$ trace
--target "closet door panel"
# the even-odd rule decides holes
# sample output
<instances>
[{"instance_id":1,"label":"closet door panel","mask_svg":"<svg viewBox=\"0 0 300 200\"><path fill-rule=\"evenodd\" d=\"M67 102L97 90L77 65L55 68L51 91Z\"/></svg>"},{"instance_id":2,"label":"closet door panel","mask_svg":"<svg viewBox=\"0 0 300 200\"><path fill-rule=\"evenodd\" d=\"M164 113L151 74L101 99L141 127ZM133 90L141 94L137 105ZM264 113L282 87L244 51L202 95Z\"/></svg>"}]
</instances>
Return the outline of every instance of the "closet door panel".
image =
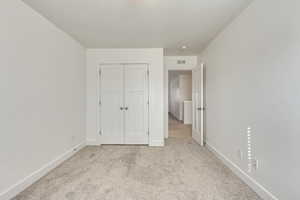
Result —
<instances>
[{"instance_id":1,"label":"closet door panel","mask_svg":"<svg viewBox=\"0 0 300 200\"><path fill-rule=\"evenodd\" d=\"M122 65L109 65L107 66L102 66L101 69L100 96L101 94L101 121L100 125L101 129L101 140L102 144L124 144L124 113L121 109L123 106L123 90L124 82L123 73L124 73Z\"/></svg>"},{"instance_id":2,"label":"closet door panel","mask_svg":"<svg viewBox=\"0 0 300 200\"><path fill-rule=\"evenodd\" d=\"M136 64L134 65L125 65L124 69L125 71L125 87L124 94L125 98L124 100L126 109L125 112L125 144L148 144L148 78L147 73L148 65L140 65Z\"/></svg>"}]
</instances>

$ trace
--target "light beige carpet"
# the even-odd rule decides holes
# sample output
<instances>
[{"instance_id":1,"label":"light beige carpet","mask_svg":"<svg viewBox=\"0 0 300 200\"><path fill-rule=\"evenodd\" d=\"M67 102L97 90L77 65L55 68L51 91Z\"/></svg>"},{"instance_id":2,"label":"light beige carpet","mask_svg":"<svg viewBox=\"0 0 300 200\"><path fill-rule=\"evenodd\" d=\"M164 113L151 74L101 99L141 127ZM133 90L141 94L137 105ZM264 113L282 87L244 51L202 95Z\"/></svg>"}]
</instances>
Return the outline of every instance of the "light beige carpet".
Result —
<instances>
[{"instance_id":1,"label":"light beige carpet","mask_svg":"<svg viewBox=\"0 0 300 200\"><path fill-rule=\"evenodd\" d=\"M206 148L202 148L189 137L174 137L166 140L166 146L161 148L156 147L136 146L116 146L86 147L69 160L64 163L23 192L13 200L261 200L258 196L215 157Z\"/></svg>"}]
</instances>

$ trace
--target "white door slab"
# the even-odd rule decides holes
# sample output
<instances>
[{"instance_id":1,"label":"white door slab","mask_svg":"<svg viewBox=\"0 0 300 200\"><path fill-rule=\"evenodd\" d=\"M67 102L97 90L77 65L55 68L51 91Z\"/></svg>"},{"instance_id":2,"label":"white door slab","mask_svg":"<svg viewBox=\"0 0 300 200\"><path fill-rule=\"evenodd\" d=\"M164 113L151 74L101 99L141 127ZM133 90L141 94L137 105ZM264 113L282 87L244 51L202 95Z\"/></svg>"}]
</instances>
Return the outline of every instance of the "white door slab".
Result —
<instances>
[{"instance_id":1,"label":"white door slab","mask_svg":"<svg viewBox=\"0 0 300 200\"><path fill-rule=\"evenodd\" d=\"M124 69L123 65L102 65L100 71L101 69L100 82L100 105L101 103L100 110L100 130L99 134L101 135L101 144L124 144L124 122L123 118L124 118L123 106L124 92L123 94L124 88Z\"/></svg>"},{"instance_id":2,"label":"white door slab","mask_svg":"<svg viewBox=\"0 0 300 200\"><path fill-rule=\"evenodd\" d=\"M202 64L200 67L196 67L192 72L193 76L193 116L192 135L193 139L197 142L202 146L204 145L204 139L203 134L204 136L204 131L203 127L204 125L203 121L204 111L204 100L203 96L204 78L204 67Z\"/></svg>"},{"instance_id":3,"label":"white door slab","mask_svg":"<svg viewBox=\"0 0 300 200\"><path fill-rule=\"evenodd\" d=\"M125 117L124 121L125 121L124 125L125 131L125 144L149 144L148 121L148 88L148 66L145 64L126 64L124 68L124 95Z\"/></svg>"}]
</instances>

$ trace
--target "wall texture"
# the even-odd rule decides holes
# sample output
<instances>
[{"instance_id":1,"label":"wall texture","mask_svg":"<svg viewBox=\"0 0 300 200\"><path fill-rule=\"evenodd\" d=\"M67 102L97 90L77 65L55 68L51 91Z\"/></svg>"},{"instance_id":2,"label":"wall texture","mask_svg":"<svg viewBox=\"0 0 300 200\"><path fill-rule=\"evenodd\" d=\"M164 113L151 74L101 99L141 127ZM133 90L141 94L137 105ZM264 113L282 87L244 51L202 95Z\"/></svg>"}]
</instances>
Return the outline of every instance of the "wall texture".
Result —
<instances>
[{"instance_id":1,"label":"wall texture","mask_svg":"<svg viewBox=\"0 0 300 200\"><path fill-rule=\"evenodd\" d=\"M279 199L285 200L300 199L300 193L298 187L300 183L300 161L299 157L300 147L300 128L299 124L300 118L300 84L299 80L300 68L300 15L299 10L300 2L295 0L280 0L276 1L270 0L256 0L230 25L210 44L200 57L206 63L207 89L207 143L208 143L247 173L247 159L246 132L248 126L252 127L253 156L260 161L258 170L248 174L255 180ZM242 150L245 156L243 160L238 159L238 149Z\"/></svg>"},{"instance_id":2,"label":"wall texture","mask_svg":"<svg viewBox=\"0 0 300 200\"><path fill-rule=\"evenodd\" d=\"M2 0L0 8L0 22L1 26L0 45L0 90L1 94L0 115L0 132L1 136L0 143L0 199L10 195L14 192L16 188L30 179L32 175L85 140L85 49L79 44L19 0Z\"/></svg>"},{"instance_id":3,"label":"wall texture","mask_svg":"<svg viewBox=\"0 0 300 200\"><path fill-rule=\"evenodd\" d=\"M87 140L88 144L97 145L101 143L97 128L98 93L97 88L98 73L97 70L101 63L149 63L149 90L150 110L149 114L150 144L152 146L164 146L163 111L163 80L164 82L163 75L164 70L163 65L163 49L159 48L155 49L88 49L87 52L87 102L87 122L86 120L87 128Z\"/></svg>"}]
</instances>

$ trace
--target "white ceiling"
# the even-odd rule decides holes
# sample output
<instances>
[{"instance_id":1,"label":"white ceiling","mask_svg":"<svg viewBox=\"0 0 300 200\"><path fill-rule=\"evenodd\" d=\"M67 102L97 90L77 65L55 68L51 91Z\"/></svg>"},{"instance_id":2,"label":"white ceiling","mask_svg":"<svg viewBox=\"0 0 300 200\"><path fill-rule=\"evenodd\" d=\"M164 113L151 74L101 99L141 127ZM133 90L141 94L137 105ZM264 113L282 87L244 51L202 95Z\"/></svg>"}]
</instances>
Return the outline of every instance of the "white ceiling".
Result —
<instances>
[{"instance_id":1,"label":"white ceiling","mask_svg":"<svg viewBox=\"0 0 300 200\"><path fill-rule=\"evenodd\" d=\"M59 27L79 41L87 48L154 48L161 47L166 48L166 55L195 55L199 53L216 34L220 31L237 15L253 0L22 0L26 3L39 12ZM184 45L189 47L184 51L179 48Z\"/></svg>"}]
</instances>

